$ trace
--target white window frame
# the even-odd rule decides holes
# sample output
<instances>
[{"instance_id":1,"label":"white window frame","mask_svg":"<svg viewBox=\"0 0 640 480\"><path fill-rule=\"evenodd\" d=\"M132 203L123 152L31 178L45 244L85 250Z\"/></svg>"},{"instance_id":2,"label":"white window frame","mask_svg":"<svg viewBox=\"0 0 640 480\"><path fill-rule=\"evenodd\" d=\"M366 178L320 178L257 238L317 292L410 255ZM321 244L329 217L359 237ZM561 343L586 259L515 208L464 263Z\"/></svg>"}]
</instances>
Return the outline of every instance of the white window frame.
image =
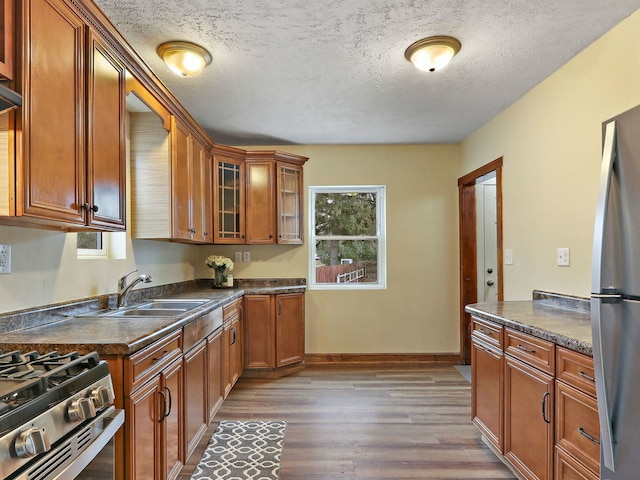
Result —
<instances>
[{"instance_id":1,"label":"white window frame","mask_svg":"<svg viewBox=\"0 0 640 480\"><path fill-rule=\"evenodd\" d=\"M94 232L102 236L102 248L98 249L86 249L76 248L77 256L78 259L88 260L95 259L126 259L126 232Z\"/></svg>"},{"instance_id":2,"label":"white window frame","mask_svg":"<svg viewBox=\"0 0 640 480\"><path fill-rule=\"evenodd\" d=\"M309 289L318 290L378 290L387 288L386 279L386 185L369 185L363 186L345 185L343 186L309 186L308 197L309 213L308 217L309 247L309 278L308 285ZM377 282L373 283L316 283L316 241L328 239L349 240L377 240ZM316 196L319 193L376 193L376 235L372 236L315 236L315 208Z\"/></svg>"},{"instance_id":3,"label":"white window frame","mask_svg":"<svg viewBox=\"0 0 640 480\"><path fill-rule=\"evenodd\" d=\"M90 232L100 236L101 248L97 249L87 249L77 248L77 258L108 258L108 235L102 232Z\"/></svg>"}]
</instances>

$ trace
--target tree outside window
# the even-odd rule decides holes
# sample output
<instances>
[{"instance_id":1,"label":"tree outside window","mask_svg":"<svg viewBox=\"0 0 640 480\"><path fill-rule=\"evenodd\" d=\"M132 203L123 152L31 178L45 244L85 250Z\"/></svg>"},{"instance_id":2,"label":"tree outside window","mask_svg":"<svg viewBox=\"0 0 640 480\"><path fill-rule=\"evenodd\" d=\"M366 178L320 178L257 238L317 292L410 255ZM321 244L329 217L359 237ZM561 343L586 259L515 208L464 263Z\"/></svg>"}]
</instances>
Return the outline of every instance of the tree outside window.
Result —
<instances>
[{"instance_id":1,"label":"tree outside window","mask_svg":"<svg viewBox=\"0 0 640 480\"><path fill-rule=\"evenodd\" d=\"M345 187L310 187L310 246L311 250L310 287L325 288L385 288L385 226L384 217L385 209L384 186L347 186Z\"/></svg>"}]
</instances>

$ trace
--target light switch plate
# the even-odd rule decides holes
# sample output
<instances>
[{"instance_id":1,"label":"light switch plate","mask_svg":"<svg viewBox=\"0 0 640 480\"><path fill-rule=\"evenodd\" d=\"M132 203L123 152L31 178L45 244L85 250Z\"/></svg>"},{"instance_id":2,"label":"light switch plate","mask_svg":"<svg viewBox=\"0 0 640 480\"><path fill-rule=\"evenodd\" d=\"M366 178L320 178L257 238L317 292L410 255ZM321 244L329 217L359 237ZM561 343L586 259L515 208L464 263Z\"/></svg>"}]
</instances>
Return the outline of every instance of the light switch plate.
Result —
<instances>
[{"instance_id":1,"label":"light switch plate","mask_svg":"<svg viewBox=\"0 0 640 480\"><path fill-rule=\"evenodd\" d=\"M504 252L504 261L505 265L513 265L513 250L511 249L505 249Z\"/></svg>"},{"instance_id":2,"label":"light switch plate","mask_svg":"<svg viewBox=\"0 0 640 480\"><path fill-rule=\"evenodd\" d=\"M11 245L0 245L0 273L6 274L11 273Z\"/></svg>"}]
</instances>

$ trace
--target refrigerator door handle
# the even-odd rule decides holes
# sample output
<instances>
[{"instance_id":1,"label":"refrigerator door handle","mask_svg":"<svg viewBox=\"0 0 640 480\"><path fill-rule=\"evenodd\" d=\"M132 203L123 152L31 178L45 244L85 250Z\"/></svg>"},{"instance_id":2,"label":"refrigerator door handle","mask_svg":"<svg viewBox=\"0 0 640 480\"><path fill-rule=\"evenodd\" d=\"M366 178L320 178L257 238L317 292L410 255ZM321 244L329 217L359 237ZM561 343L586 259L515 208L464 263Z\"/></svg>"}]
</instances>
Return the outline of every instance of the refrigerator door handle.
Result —
<instances>
[{"instance_id":1,"label":"refrigerator door handle","mask_svg":"<svg viewBox=\"0 0 640 480\"><path fill-rule=\"evenodd\" d=\"M610 121L605 128L605 134L597 203L595 220L592 271L592 288L591 292L597 294L602 292L602 268L605 230L611 181L616 154L615 144L616 142L616 121Z\"/></svg>"},{"instance_id":2,"label":"refrigerator door handle","mask_svg":"<svg viewBox=\"0 0 640 480\"><path fill-rule=\"evenodd\" d=\"M602 462L604 466L612 471L615 471L614 467L615 463L614 454L614 444L609 402L607 391L604 360L602 345L603 344L602 327L602 320L601 309L603 304L602 299L592 297L591 304L592 330L593 332L593 356L596 381L596 388L601 437L600 439Z\"/></svg>"}]
</instances>

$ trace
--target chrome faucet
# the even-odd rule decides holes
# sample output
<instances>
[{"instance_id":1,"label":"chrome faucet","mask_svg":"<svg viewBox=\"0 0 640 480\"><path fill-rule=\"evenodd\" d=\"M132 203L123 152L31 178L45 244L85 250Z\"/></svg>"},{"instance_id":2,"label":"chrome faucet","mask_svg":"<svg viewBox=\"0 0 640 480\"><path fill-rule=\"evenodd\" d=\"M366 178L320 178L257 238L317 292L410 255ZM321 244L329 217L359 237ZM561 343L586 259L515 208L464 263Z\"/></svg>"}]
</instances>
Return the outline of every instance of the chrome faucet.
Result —
<instances>
[{"instance_id":1,"label":"chrome faucet","mask_svg":"<svg viewBox=\"0 0 640 480\"><path fill-rule=\"evenodd\" d=\"M127 286L127 277L133 273L139 271L136 269L121 277L118 282L118 288L117 307L119 308L127 305L127 297L132 288L140 282L149 283L152 281L152 277L146 274L140 275L135 279Z\"/></svg>"}]
</instances>

